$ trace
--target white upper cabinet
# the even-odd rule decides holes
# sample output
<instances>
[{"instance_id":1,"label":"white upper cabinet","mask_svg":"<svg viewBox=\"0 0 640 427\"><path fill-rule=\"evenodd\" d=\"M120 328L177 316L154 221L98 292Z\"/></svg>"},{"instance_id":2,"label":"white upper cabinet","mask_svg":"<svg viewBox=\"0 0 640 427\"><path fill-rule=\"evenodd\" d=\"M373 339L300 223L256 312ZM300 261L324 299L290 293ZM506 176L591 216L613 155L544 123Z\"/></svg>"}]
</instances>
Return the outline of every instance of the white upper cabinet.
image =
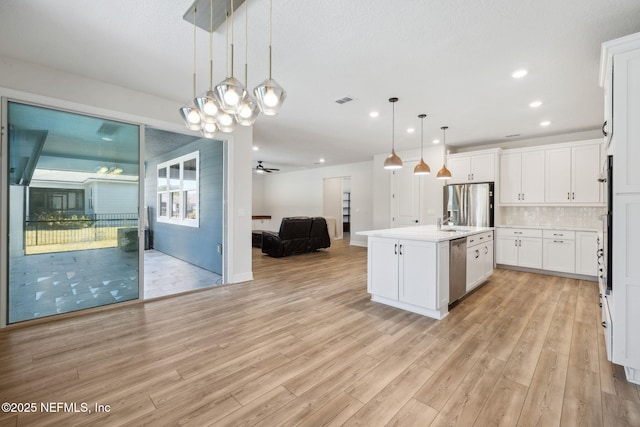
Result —
<instances>
[{"instance_id":1,"label":"white upper cabinet","mask_svg":"<svg viewBox=\"0 0 640 427\"><path fill-rule=\"evenodd\" d=\"M593 143L545 150L545 202L552 204L602 204L601 185L598 180L601 163L600 159L601 143L598 139Z\"/></svg>"},{"instance_id":2,"label":"white upper cabinet","mask_svg":"<svg viewBox=\"0 0 640 427\"><path fill-rule=\"evenodd\" d=\"M496 177L496 171L497 151L493 151L489 153L481 152L454 154L447 156L447 166L453 176L449 179L449 183L494 182Z\"/></svg>"},{"instance_id":3,"label":"white upper cabinet","mask_svg":"<svg viewBox=\"0 0 640 427\"><path fill-rule=\"evenodd\" d=\"M500 204L539 204L544 202L544 180L545 160L544 151L540 150L535 151L509 152L503 152L500 161Z\"/></svg>"}]
</instances>

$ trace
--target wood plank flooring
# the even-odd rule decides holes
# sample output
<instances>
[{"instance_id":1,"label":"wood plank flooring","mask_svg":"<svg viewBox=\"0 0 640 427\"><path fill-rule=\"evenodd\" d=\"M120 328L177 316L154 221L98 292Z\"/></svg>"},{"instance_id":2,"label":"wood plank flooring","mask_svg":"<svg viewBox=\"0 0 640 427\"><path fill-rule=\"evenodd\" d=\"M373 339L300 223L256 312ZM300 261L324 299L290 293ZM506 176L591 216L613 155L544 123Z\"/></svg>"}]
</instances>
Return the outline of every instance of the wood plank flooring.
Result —
<instances>
[{"instance_id":1,"label":"wood plank flooring","mask_svg":"<svg viewBox=\"0 0 640 427\"><path fill-rule=\"evenodd\" d=\"M623 369L606 361L596 283L498 269L487 284L459 303L445 319L438 321L371 302L366 291L366 249L335 242L330 250L273 260L254 250L254 281L217 287L167 299L81 315L77 317L0 331L0 402L37 403L36 413L0 413L0 426L97 425L334 426L636 426L640 426L640 388L625 381ZM44 412L40 405L49 402L86 403L92 412ZM96 403L109 406L109 412L94 412Z\"/></svg>"}]
</instances>

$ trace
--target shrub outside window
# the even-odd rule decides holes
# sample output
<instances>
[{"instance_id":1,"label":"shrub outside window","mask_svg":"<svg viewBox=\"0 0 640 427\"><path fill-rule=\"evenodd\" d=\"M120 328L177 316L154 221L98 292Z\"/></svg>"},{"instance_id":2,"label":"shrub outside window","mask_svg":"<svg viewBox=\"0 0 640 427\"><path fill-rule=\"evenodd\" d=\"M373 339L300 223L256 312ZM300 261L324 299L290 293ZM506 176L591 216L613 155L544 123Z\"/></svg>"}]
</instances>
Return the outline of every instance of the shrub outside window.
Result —
<instances>
[{"instance_id":1,"label":"shrub outside window","mask_svg":"<svg viewBox=\"0 0 640 427\"><path fill-rule=\"evenodd\" d=\"M199 152L194 152L166 162L159 164L157 168L157 185L158 199L157 218L159 222L195 227L199 227Z\"/></svg>"}]
</instances>

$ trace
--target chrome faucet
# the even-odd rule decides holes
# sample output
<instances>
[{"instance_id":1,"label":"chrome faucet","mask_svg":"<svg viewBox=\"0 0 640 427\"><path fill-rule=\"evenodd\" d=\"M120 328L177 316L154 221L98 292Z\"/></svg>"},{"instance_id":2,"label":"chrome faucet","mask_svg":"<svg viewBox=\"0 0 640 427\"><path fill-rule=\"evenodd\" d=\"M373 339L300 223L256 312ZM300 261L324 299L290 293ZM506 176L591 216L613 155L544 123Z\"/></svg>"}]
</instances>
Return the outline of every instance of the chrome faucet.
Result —
<instances>
[{"instance_id":1,"label":"chrome faucet","mask_svg":"<svg viewBox=\"0 0 640 427\"><path fill-rule=\"evenodd\" d=\"M439 231L442 227L443 223L445 223L451 220L451 216L449 216L447 217L437 218L437 228Z\"/></svg>"}]
</instances>

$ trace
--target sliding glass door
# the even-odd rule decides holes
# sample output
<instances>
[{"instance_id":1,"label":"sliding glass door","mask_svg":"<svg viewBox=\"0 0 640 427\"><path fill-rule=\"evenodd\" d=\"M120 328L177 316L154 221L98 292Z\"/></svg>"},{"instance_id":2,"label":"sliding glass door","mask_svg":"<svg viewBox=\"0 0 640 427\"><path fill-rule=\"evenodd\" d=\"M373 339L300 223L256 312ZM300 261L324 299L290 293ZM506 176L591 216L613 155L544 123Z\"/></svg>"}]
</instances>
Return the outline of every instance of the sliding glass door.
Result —
<instances>
[{"instance_id":1,"label":"sliding glass door","mask_svg":"<svg viewBox=\"0 0 640 427\"><path fill-rule=\"evenodd\" d=\"M8 142L7 168L2 179L5 187L8 216L6 247L1 251L7 258L8 324L136 299L139 295L139 175L140 129L137 125L10 101L7 106Z\"/></svg>"}]
</instances>

